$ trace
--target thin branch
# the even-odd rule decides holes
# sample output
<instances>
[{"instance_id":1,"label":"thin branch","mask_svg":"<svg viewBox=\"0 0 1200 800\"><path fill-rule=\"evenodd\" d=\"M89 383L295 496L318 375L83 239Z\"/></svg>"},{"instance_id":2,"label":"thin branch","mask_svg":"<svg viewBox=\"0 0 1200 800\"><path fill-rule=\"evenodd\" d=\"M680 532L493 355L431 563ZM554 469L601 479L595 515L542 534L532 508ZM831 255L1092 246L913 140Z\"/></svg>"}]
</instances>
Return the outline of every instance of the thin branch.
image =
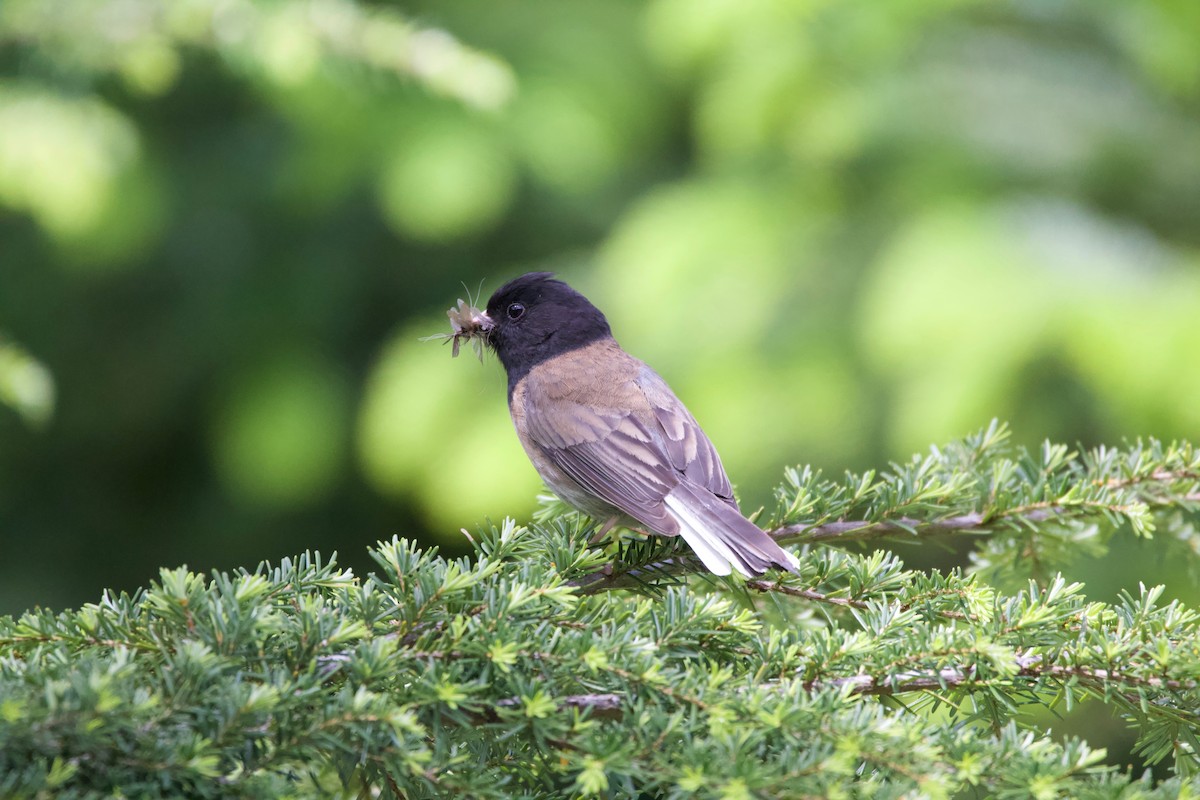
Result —
<instances>
[{"instance_id":1,"label":"thin branch","mask_svg":"<svg viewBox=\"0 0 1200 800\"><path fill-rule=\"evenodd\" d=\"M624 694L616 693L591 693L593 694L573 695L564 697L558 703L560 711L569 709L590 710L593 718L604 719L620 719L623 714L622 705L625 700ZM509 708L520 707L523 702L520 698L507 698L496 703L496 708Z\"/></svg>"},{"instance_id":2,"label":"thin branch","mask_svg":"<svg viewBox=\"0 0 1200 800\"><path fill-rule=\"evenodd\" d=\"M775 528L768 533L781 543L837 541L863 541L898 534L910 534L916 531L933 533L970 531L982 528L986 522L983 514L977 512L934 521L924 521L906 517L895 520L872 522L863 520L837 521L814 526L802 523ZM1039 512L1037 519L1044 519L1049 513Z\"/></svg>"},{"instance_id":3,"label":"thin branch","mask_svg":"<svg viewBox=\"0 0 1200 800\"><path fill-rule=\"evenodd\" d=\"M809 589L801 589L793 587L774 581L752 580L746 582L746 587L764 593L774 592L790 596L799 597L821 603L843 607L866 609L870 608L870 604L866 601L832 596ZM973 621L977 619L976 615L948 610L938 610L937 616L968 621ZM900 611L906 611L923 598L917 597L899 605Z\"/></svg>"},{"instance_id":4,"label":"thin branch","mask_svg":"<svg viewBox=\"0 0 1200 800\"><path fill-rule=\"evenodd\" d=\"M1193 680L1179 680L1154 677L1142 677L1115 670L1077 666L1063 666L1043 663L1039 655L1022 655L1015 659L1018 669L1015 676L1035 680L1049 677L1063 679L1075 679L1098 689L1111 684L1176 692L1200 689L1200 682ZM806 685L811 689L827 686L850 686L854 694L869 695L893 695L907 692L942 689L971 685L978 681L972 670L944 669L933 675L916 672L902 673L889 680L882 680L872 675L858 675Z\"/></svg>"},{"instance_id":5,"label":"thin branch","mask_svg":"<svg viewBox=\"0 0 1200 800\"><path fill-rule=\"evenodd\" d=\"M844 607L850 607L862 609L869 609L869 604L864 601L836 597L811 590L791 587L772 581L752 580L745 583L747 587L763 593L775 592L791 596L799 597L822 603Z\"/></svg>"},{"instance_id":6,"label":"thin branch","mask_svg":"<svg viewBox=\"0 0 1200 800\"><path fill-rule=\"evenodd\" d=\"M1108 488L1128 488L1146 483L1174 483L1186 480L1200 481L1200 473L1187 470L1178 471L1158 470L1149 474L1117 479L1110 479L1103 484Z\"/></svg>"},{"instance_id":7,"label":"thin branch","mask_svg":"<svg viewBox=\"0 0 1200 800\"><path fill-rule=\"evenodd\" d=\"M959 687L968 687L980 683L973 668L946 668L933 673L909 671L886 677L864 674L807 682L803 686L808 693L828 688L849 688L851 694L866 696L891 696L914 692L943 690ZM1173 692L1192 691L1200 688L1200 681L1138 676L1119 671L1079 666L1064 666L1044 663L1040 655L1024 654L1014 658L1017 669L1011 680L1024 679L1035 681L1047 678L1074 679L1096 690L1113 685ZM627 696L620 692L571 695L561 698L558 703L560 711L573 709L590 711L594 718L619 721L623 716ZM522 705L521 698L507 698L496 703L496 708L513 708ZM483 716L488 719L499 719L494 711Z\"/></svg>"}]
</instances>

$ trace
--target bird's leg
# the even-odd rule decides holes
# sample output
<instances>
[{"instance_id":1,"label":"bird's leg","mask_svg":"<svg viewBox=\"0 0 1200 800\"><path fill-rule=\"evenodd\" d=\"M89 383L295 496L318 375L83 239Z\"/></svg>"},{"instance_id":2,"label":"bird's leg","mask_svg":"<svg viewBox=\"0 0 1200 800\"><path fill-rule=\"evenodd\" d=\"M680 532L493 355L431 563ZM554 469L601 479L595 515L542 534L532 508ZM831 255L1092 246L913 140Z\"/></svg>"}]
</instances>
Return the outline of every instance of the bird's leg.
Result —
<instances>
[{"instance_id":1,"label":"bird's leg","mask_svg":"<svg viewBox=\"0 0 1200 800\"><path fill-rule=\"evenodd\" d=\"M618 521L619 516L615 515L605 521L591 538L588 543L590 547L595 547L607 534Z\"/></svg>"}]
</instances>

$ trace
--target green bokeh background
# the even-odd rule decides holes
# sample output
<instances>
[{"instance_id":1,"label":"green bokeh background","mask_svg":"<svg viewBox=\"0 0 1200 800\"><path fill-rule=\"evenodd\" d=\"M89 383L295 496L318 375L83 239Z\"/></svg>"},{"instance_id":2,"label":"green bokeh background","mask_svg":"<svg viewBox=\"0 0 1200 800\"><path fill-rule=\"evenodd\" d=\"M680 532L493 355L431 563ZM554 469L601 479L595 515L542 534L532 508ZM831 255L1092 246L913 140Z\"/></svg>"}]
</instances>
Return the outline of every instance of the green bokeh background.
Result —
<instances>
[{"instance_id":1,"label":"green bokeh background","mask_svg":"<svg viewBox=\"0 0 1200 800\"><path fill-rule=\"evenodd\" d=\"M716 441L746 506L766 504L785 464L810 463L832 472L875 467L1003 418L1026 445L1048 438L1091 445L1143 435L1200 439L1200 5L1193 1L747 0L371 3L331 0L5 0L0 5L0 613L89 602L105 587L134 590L165 565L232 568L315 548L365 572L365 545L397 533L461 552L463 526L529 513L541 486L510 431L499 364L460 358L418 337L448 329L443 309L529 269L556 270L604 308L621 343L664 374ZM1093 596L1108 599L1125 586L1168 582L1172 596L1200 600L1176 565L1164 564L1153 543L1124 540L1107 559L1079 566ZM914 564L953 566L962 554L930 547L902 550Z\"/></svg>"}]
</instances>

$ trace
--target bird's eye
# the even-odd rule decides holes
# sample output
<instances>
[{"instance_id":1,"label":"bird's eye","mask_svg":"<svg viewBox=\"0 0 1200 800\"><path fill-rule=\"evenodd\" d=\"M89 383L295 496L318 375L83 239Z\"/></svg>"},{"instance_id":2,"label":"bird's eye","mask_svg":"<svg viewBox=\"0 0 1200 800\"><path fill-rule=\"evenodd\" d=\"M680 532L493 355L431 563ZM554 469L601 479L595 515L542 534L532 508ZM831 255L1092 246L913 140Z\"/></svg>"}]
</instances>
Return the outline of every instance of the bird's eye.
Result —
<instances>
[{"instance_id":1,"label":"bird's eye","mask_svg":"<svg viewBox=\"0 0 1200 800\"><path fill-rule=\"evenodd\" d=\"M519 320L525 313L526 309L524 305L519 303L511 303L507 309L507 315L510 320Z\"/></svg>"}]
</instances>

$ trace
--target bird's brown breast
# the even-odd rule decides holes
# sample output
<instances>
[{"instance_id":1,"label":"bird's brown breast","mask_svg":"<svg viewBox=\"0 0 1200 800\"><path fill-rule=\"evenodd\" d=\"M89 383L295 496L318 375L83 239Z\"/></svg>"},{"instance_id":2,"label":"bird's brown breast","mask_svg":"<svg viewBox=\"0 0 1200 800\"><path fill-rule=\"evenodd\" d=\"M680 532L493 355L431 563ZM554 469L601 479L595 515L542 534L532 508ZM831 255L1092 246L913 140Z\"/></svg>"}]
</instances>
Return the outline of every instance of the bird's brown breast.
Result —
<instances>
[{"instance_id":1,"label":"bird's brown breast","mask_svg":"<svg viewBox=\"0 0 1200 800\"><path fill-rule=\"evenodd\" d=\"M528 398L535 396L537 406L565 412L558 420L564 422L563 436L574 441L565 441L565 445L594 439L594 433L584 424L572 425L571 406L577 406L601 413L609 411L638 416L651 414L650 404L636 380L644 364L621 350L613 339L604 339L537 364L514 386L510 399L510 412L519 434L524 441L529 430L526 421Z\"/></svg>"},{"instance_id":2,"label":"bird's brown breast","mask_svg":"<svg viewBox=\"0 0 1200 800\"><path fill-rule=\"evenodd\" d=\"M521 443L538 473L553 490L569 502L595 516L610 513L612 506L581 486L556 464L552 454L577 445L589 445L601 442L616 430L624 430L644 440L644 426L653 423L653 411L636 379L645 365L625 352L611 339L604 339L545 361L532 368L513 388L509 402L510 412Z\"/></svg>"}]
</instances>

